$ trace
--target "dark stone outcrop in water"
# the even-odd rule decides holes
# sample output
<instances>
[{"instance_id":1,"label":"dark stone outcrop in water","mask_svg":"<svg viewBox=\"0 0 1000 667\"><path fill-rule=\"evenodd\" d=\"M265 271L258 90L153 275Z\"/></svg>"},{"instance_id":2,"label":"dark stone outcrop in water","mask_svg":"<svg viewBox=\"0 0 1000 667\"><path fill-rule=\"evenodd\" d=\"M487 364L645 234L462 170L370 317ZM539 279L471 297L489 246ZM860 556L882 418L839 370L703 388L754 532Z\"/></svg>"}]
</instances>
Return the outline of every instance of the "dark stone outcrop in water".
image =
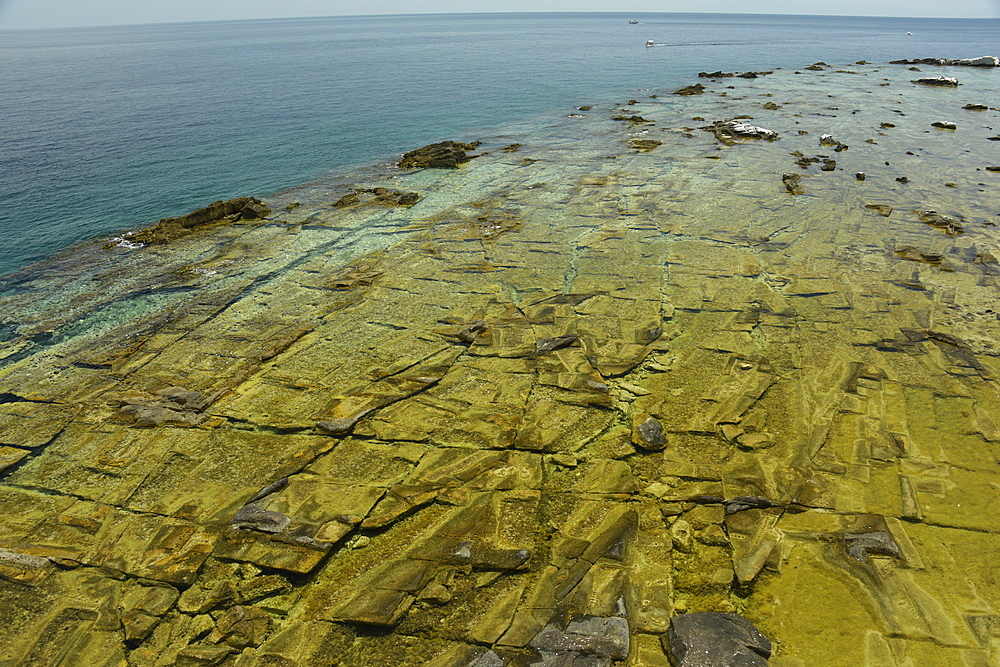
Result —
<instances>
[{"instance_id":1,"label":"dark stone outcrop in water","mask_svg":"<svg viewBox=\"0 0 1000 667\"><path fill-rule=\"evenodd\" d=\"M399 163L401 168L455 168L459 165L470 160L474 157L466 154L479 146L481 142L464 143L449 141L445 141L428 145L405 153Z\"/></svg>"},{"instance_id":2,"label":"dark stone outcrop in water","mask_svg":"<svg viewBox=\"0 0 1000 667\"><path fill-rule=\"evenodd\" d=\"M222 223L260 219L270 214L270 209L259 199L252 197L242 197L229 200L215 202L205 207L179 217L162 219L152 227L135 233L128 237L129 241L146 244L166 243L186 234L196 228Z\"/></svg>"},{"instance_id":3,"label":"dark stone outcrop in water","mask_svg":"<svg viewBox=\"0 0 1000 667\"><path fill-rule=\"evenodd\" d=\"M890 61L890 64L915 65L956 66L989 67L996 67L1000 66L1000 58L993 56L982 56L977 58L961 59L924 58L909 60L905 59Z\"/></svg>"},{"instance_id":4,"label":"dark stone outcrop in water","mask_svg":"<svg viewBox=\"0 0 1000 667\"><path fill-rule=\"evenodd\" d=\"M767 665L771 652L771 642L746 619L736 614L726 613L704 612L678 616L672 619L667 635L660 637L671 658L671 663L680 667L762 667Z\"/></svg>"},{"instance_id":5,"label":"dark stone outcrop in water","mask_svg":"<svg viewBox=\"0 0 1000 667\"><path fill-rule=\"evenodd\" d=\"M678 95L684 96L697 95L703 94L705 87L701 84L696 84L688 86L676 90L673 94Z\"/></svg>"}]
</instances>

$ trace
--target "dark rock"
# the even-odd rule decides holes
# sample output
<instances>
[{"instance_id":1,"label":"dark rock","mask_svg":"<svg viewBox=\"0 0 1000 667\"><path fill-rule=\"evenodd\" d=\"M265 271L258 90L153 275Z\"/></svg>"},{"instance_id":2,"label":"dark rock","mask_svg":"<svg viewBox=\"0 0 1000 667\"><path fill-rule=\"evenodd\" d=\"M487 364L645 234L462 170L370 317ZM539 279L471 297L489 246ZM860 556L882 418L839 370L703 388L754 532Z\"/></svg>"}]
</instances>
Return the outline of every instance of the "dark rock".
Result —
<instances>
[{"instance_id":1,"label":"dark rock","mask_svg":"<svg viewBox=\"0 0 1000 667\"><path fill-rule=\"evenodd\" d=\"M676 616L671 621L668 633L660 638L673 664L679 667L763 667L767 665L771 652L771 642L746 619L736 614L709 612L703 612Z\"/></svg>"},{"instance_id":2,"label":"dark rock","mask_svg":"<svg viewBox=\"0 0 1000 667\"><path fill-rule=\"evenodd\" d=\"M470 565L476 570L507 571L525 568L532 554L528 549L505 549L494 547L490 545L463 541L443 555L442 561L456 565Z\"/></svg>"},{"instance_id":3,"label":"dark rock","mask_svg":"<svg viewBox=\"0 0 1000 667\"><path fill-rule=\"evenodd\" d=\"M481 332L486 331L487 326L484 320L475 320L457 333L457 338L463 342L473 342Z\"/></svg>"},{"instance_id":4,"label":"dark rock","mask_svg":"<svg viewBox=\"0 0 1000 667\"><path fill-rule=\"evenodd\" d=\"M792 173L786 173L782 175L782 181L787 191L792 194L800 194L804 191L800 184L801 175Z\"/></svg>"},{"instance_id":5,"label":"dark rock","mask_svg":"<svg viewBox=\"0 0 1000 667\"><path fill-rule=\"evenodd\" d=\"M532 664L556 667L604 667L610 665L612 661L626 661L630 651L630 634L627 619L620 617L606 617L582 616L570 621L563 629L558 623L550 623L531 640L530 646L542 655L542 661Z\"/></svg>"},{"instance_id":6,"label":"dark rock","mask_svg":"<svg viewBox=\"0 0 1000 667\"><path fill-rule=\"evenodd\" d=\"M864 181L866 180L866 176L864 172L857 172L855 175L856 180L860 181Z\"/></svg>"},{"instance_id":7,"label":"dark rock","mask_svg":"<svg viewBox=\"0 0 1000 667\"><path fill-rule=\"evenodd\" d=\"M992 172L1000 172L1000 166L989 166L985 167L986 170Z\"/></svg>"},{"instance_id":8,"label":"dark rock","mask_svg":"<svg viewBox=\"0 0 1000 667\"><path fill-rule=\"evenodd\" d=\"M459 164L469 161L474 157L466 154L479 146L481 142L464 143L449 141L445 141L428 145L412 151L405 153L399 163L400 168L457 168Z\"/></svg>"},{"instance_id":9,"label":"dark rock","mask_svg":"<svg viewBox=\"0 0 1000 667\"><path fill-rule=\"evenodd\" d=\"M360 203L360 197L356 192L351 192L338 199L333 205L334 207L341 208L353 205Z\"/></svg>"},{"instance_id":10,"label":"dark rock","mask_svg":"<svg viewBox=\"0 0 1000 667\"><path fill-rule=\"evenodd\" d=\"M776 110L780 109L780 105L770 101L762 105L762 108L768 110Z\"/></svg>"},{"instance_id":11,"label":"dark rock","mask_svg":"<svg viewBox=\"0 0 1000 667\"><path fill-rule=\"evenodd\" d=\"M370 410L366 410L350 417L318 422L315 427L323 433L330 435L339 435L348 433L360 419L370 412Z\"/></svg>"},{"instance_id":12,"label":"dark rock","mask_svg":"<svg viewBox=\"0 0 1000 667\"><path fill-rule=\"evenodd\" d=\"M752 509L764 509L779 506L778 504L765 497L759 496L742 496L725 501L725 513L729 515Z\"/></svg>"},{"instance_id":13,"label":"dark rock","mask_svg":"<svg viewBox=\"0 0 1000 667\"><path fill-rule=\"evenodd\" d=\"M716 71L711 73L701 72L697 75L700 77L709 78L727 78L736 76L734 73L729 73L720 71Z\"/></svg>"},{"instance_id":14,"label":"dark rock","mask_svg":"<svg viewBox=\"0 0 1000 667\"><path fill-rule=\"evenodd\" d=\"M513 143L501 149L501 152L510 153L517 152L520 148L522 144L518 143Z\"/></svg>"},{"instance_id":15,"label":"dark rock","mask_svg":"<svg viewBox=\"0 0 1000 667\"><path fill-rule=\"evenodd\" d=\"M892 128L896 127L896 125L890 122L884 122L880 123L880 128Z\"/></svg>"},{"instance_id":16,"label":"dark rock","mask_svg":"<svg viewBox=\"0 0 1000 667\"><path fill-rule=\"evenodd\" d=\"M968 110L983 111L988 110L989 106L982 104L971 103L964 106L963 105L963 109Z\"/></svg>"},{"instance_id":17,"label":"dark rock","mask_svg":"<svg viewBox=\"0 0 1000 667\"><path fill-rule=\"evenodd\" d=\"M400 194L396 199L396 203L401 206L410 206L416 203L420 198L420 194L413 192L409 192Z\"/></svg>"},{"instance_id":18,"label":"dark rock","mask_svg":"<svg viewBox=\"0 0 1000 667\"><path fill-rule=\"evenodd\" d=\"M612 118L612 120L630 122L634 124L646 124L654 122L646 119L639 115L617 115Z\"/></svg>"},{"instance_id":19,"label":"dark rock","mask_svg":"<svg viewBox=\"0 0 1000 667\"><path fill-rule=\"evenodd\" d=\"M218 224L230 223L245 219L252 220L264 218L270 213L270 209L260 200L253 197L243 197L224 201L217 201L207 206L180 217L162 219L152 227L129 235L128 240L136 243L151 244L165 243L185 235L197 228Z\"/></svg>"},{"instance_id":20,"label":"dark rock","mask_svg":"<svg viewBox=\"0 0 1000 667\"><path fill-rule=\"evenodd\" d=\"M214 643L222 642L236 649L241 649L260 646L270 632L273 624L270 615L256 607L237 605L228 610L220 616L210 640Z\"/></svg>"},{"instance_id":21,"label":"dark rock","mask_svg":"<svg viewBox=\"0 0 1000 667\"><path fill-rule=\"evenodd\" d=\"M909 181L908 177L904 176L900 177L898 177L895 179L897 182L905 184L909 182Z\"/></svg>"},{"instance_id":22,"label":"dark rock","mask_svg":"<svg viewBox=\"0 0 1000 667\"><path fill-rule=\"evenodd\" d=\"M574 335L567 335L555 338L543 338L536 340L535 349L536 354L541 354L560 349L569 346L578 340L578 336Z\"/></svg>"},{"instance_id":23,"label":"dark rock","mask_svg":"<svg viewBox=\"0 0 1000 667\"><path fill-rule=\"evenodd\" d=\"M936 265L940 265L943 260L943 256L939 253L930 253L922 251L915 247L910 245L898 245L893 249L896 256L906 260L915 261Z\"/></svg>"},{"instance_id":24,"label":"dark rock","mask_svg":"<svg viewBox=\"0 0 1000 667\"><path fill-rule=\"evenodd\" d=\"M591 110L592 107L590 106L582 106L577 108L581 111L586 111Z\"/></svg>"},{"instance_id":25,"label":"dark rock","mask_svg":"<svg viewBox=\"0 0 1000 667\"><path fill-rule=\"evenodd\" d=\"M769 141L777 140L778 136L777 132L743 122L739 118L726 121L715 121L713 125L702 128L713 133L720 142L726 145L733 145L739 139L765 139Z\"/></svg>"},{"instance_id":26,"label":"dark rock","mask_svg":"<svg viewBox=\"0 0 1000 667\"><path fill-rule=\"evenodd\" d=\"M636 425L633 441L636 446L649 451L659 451L664 449L667 443L662 426L658 420L651 416Z\"/></svg>"},{"instance_id":27,"label":"dark rock","mask_svg":"<svg viewBox=\"0 0 1000 667\"><path fill-rule=\"evenodd\" d=\"M289 477L285 476L267 485L251 497L248 503L252 503L287 487L289 481Z\"/></svg>"},{"instance_id":28,"label":"dark rock","mask_svg":"<svg viewBox=\"0 0 1000 667\"><path fill-rule=\"evenodd\" d=\"M235 528L258 531L268 533L279 533L285 530L291 523L291 519L283 513L264 510L254 504L247 504L234 515L230 524Z\"/></svg>"},{"instance_id":29,"label":"dark rock","mask_svg":"<svg viewBox=\"0 0 1000 667\"><path fill-rule=\"evenodd\" d=\"M832 159L824 159L821 168L822 171L834 171L836 168L836 161Z\"/></svg>"},{"instance_id":30,"label":"dark rock","mask_svg":"<svg viewBox=\"0 0 1000 667\"><path fill-rule=\"evenodd\" d=\"M684 96L699 95L704 93L705 87L701 84L696 84L687 86L677 90L672 94Z\"/></svg>"},{"instance_id":31,"label":"dark rock","mask_svg":"<svg viewBox=\"0 0 1000 667\"><path fill-rule=\"evenodd\" d=\"M843 535L845 543L849 555L859 561L864 561L871 555L883 555L897 558L901 555L899 548L890 535L883 531Z\"/></svg>"},{"instance_id":32,"label":"dark rock","mask_svg":"<svg viewBox=\"0 0 1000 667\"><path fill-rule=\"evenodd\" d=\"M956 130L958 126L954 123L949 121L936 121L931 124L931 126L936 128L950 130Z\"/></svg>"}]
</instances>

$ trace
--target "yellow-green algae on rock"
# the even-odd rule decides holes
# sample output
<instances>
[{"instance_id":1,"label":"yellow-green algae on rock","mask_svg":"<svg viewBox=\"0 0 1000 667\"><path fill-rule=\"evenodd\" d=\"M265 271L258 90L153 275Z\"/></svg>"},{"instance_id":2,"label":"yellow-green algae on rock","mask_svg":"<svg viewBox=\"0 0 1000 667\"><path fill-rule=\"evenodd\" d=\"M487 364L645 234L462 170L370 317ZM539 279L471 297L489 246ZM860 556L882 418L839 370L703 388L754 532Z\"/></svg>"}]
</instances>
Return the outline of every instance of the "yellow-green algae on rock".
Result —
<instances>
[{"instance_id":1,"label":"yellow-green algae on rock","mask_svg":"<svg viewBox=\"0 0 1000 667\"><path fill-rule=\"evenodd\" d=\"M962 106L998 98L998 71L949 67L961 87L918 87L904 67L865 65L706 80L703 95L676 98L665 91L621 107L595 105L529 134L483 139L479 156L453 170L396 170L352 184L316 183L268 198L265 219L234 218L155 245L86 246L4 281L0 302L0 665L521 665L586 656L590 664L667 665L663 636L673 615L701 611L739 612L774 642L771 665L988 665L1000 662L1000 531L996 520L1000 427L997 298L1000 246L995 143L1000 114ZM717 140L713 122L738 118L778 133L777 141ZM930 127L942 119L957 123L954 132Z\"/></svg>"}]
</instances>

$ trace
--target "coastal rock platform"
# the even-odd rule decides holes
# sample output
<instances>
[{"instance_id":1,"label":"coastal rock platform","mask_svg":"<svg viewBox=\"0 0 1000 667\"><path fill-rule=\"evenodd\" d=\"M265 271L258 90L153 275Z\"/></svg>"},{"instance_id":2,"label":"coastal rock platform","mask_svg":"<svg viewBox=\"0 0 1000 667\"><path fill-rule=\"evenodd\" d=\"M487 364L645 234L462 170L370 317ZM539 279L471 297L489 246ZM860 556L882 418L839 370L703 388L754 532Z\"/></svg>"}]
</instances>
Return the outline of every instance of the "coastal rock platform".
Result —
<instances>
[{"instance_id":1,"label":"coastal rock platform","mask_svg":"<svg viewBox=\"0 0 1000 667\"><path fill-rule=\"evenodd\" d=\"M1000 661L1000 526L995 515L1000 466L999 176L991 170L1000 111L962 109L1000 90L996 69L965 67L960 89L914 85L907 67L859 64L704 81L700 96L660 94L627 104L594 104L533 135L481 138L479 157L440 169L411 164L351 182L320 181L252 202L254 215L227 212L224 222L192 226L166 243L90 243L0 282L0 664L306 666L667 665L684 614L710 611L750 638L732 650L769 665L989 665ZM737 120L774 131L779 141L721 141L698 127ZM820 136L833 135L845 148L832 160ZM955 132L929 129L943 117L961 117ZM626 111L643 123L615 122Z\"/></svg>"}]
</instances>

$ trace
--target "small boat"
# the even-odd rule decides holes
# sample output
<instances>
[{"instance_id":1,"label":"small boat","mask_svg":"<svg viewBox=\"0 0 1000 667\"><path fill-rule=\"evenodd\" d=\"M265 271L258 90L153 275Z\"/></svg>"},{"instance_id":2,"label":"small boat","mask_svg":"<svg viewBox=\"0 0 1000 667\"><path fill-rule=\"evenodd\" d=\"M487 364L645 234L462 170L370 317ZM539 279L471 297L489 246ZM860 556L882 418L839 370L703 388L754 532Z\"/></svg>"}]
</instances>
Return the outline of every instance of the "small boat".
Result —
<instances>
[{"instance_id":1,"label":"small boat","mask_svg":"<svg viewBox=\"0 0 1000 667\"><path fill-rule=\"evenodd\" d=\"M629 20L628 23L631 24L637 24L640 23L636 20Z\"/></svg>"},{"instance_id":2,"label":"small boat","mask_svg":"<svg viewBox=\"0 0 1000 667\"><path fill-rule=\"evenodd\" d=\"M655 41L652 40L648 40L645 44L646 47L652 47L656 45Z\"/></svg>"},{"instance_id":3,"label":"small boat","mask_svg":"<svg viewBox=\"0 0 1000 667\"><path fill-rule=\"evenodd\" d=\"M910 32L905 33L909 36L913 36L911 35L914 33Z\"/></svg>"}]
</instances>

